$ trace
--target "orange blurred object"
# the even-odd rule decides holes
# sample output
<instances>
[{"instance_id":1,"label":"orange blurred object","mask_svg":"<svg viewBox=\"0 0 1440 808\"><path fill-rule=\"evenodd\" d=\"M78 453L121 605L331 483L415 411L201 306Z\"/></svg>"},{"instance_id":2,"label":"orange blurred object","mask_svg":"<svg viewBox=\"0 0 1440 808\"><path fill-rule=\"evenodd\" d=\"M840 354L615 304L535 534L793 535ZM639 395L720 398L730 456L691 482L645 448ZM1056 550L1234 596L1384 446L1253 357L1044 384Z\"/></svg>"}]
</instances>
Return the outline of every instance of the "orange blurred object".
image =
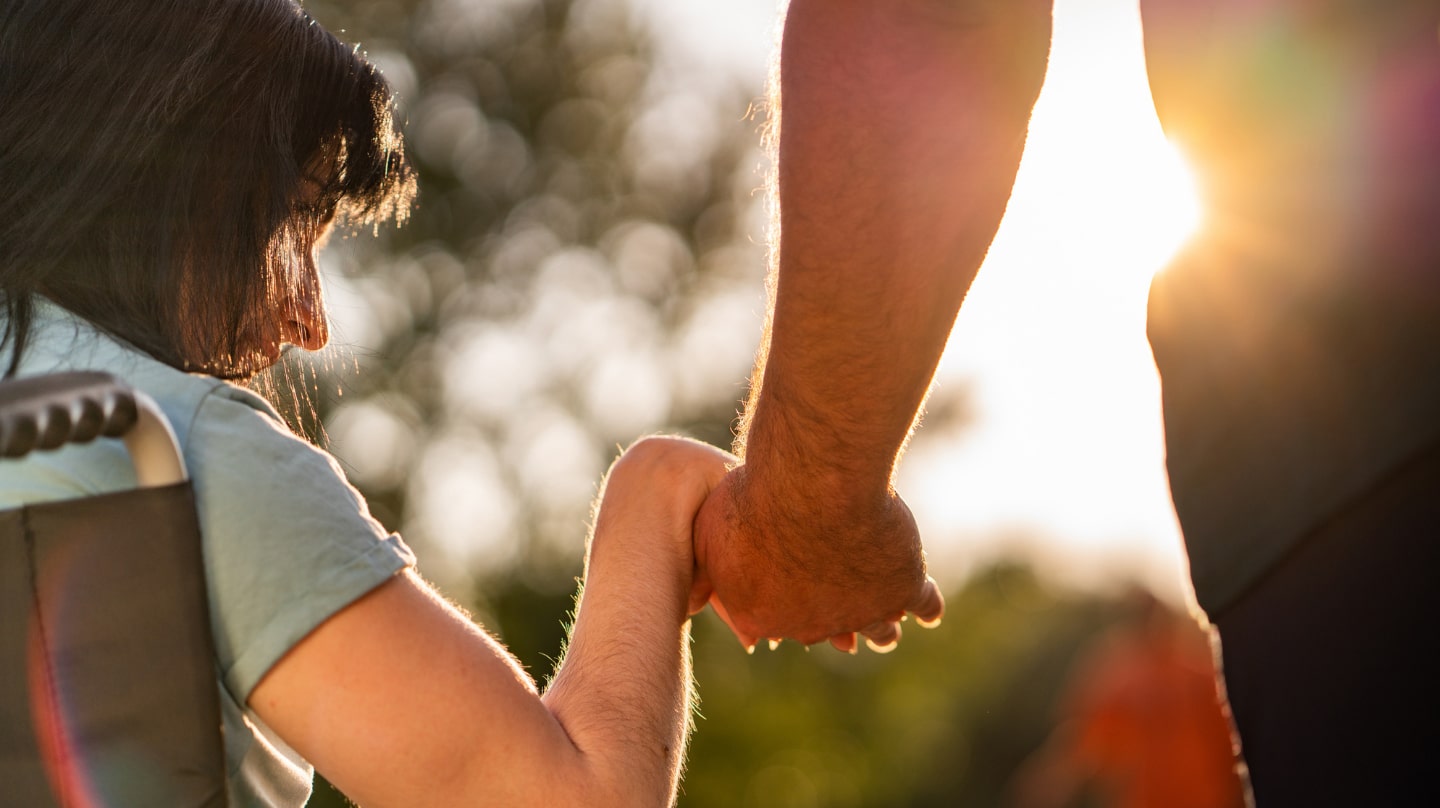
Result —
<instances>
[{"instance_id":1,"label":"orange blurred object","mask_svg":"<svg viewBox=\"0 0 1440 808\"><path fill-rule=\"evenodd\" d=\"M1212 654L1205 633L1191 618L1175 613L1146 593L1140 597L1135 619L1103 636L1076 669L1063 707L1062 722L1044 749L1022 770L1015 789L1016 804L1028 808L1066 805L1088 784L1099 804L1119 808L1238 808L1246 803L1229 721L1218 692Z\"/></svg>"}]
</instances>

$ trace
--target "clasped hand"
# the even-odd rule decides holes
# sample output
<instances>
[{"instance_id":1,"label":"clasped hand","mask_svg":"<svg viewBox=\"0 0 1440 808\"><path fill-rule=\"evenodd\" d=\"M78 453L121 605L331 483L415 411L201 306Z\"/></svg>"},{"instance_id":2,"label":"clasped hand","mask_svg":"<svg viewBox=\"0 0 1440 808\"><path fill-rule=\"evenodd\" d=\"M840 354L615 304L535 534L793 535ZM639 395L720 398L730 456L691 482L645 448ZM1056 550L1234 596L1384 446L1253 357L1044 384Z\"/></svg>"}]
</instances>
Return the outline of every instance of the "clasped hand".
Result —
<instances>
[{"instance_id":1,"label":"clasped hand","mask_svg":"<svg viewBox=\"0 0 1440 808\"><path fill-rule=\"evenodd\" d=\"M689 603L693 613L710 604L748 650L762 639L795 639L807 645L827 640L842 651L855 652L859 633L874 650L890 650L901 638L900 622L909 611L925 626L939 623L945 605L935 580L927 575L919 535L907 505L892 492L884 491L872 498L828 498L821 496L790 496L771 483L754 481L744 464L732 469L709 495L696 518L694 546L697 569Z\"/></svg>"}]
</instances>

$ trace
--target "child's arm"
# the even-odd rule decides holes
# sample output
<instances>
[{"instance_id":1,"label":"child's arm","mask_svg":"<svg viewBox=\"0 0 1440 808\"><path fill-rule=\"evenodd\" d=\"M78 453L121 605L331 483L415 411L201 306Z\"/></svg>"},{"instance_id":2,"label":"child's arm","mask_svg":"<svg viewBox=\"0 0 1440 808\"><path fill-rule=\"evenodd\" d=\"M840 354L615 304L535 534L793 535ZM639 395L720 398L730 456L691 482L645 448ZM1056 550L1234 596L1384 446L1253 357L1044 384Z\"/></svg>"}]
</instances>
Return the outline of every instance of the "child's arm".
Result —
<instances>
[{"instance_id":1,"label":"child's arm","mask_svg":"<svg viewBox=\"0 0 1440 808\"><path fill-rule=\"evenodd\" d=\"M604 487L587 556L585 584L570 644L551 687L543 696L505 649L411 573L402 574L327 621L279 662L252 692L248 703L272 728L349 796L363 805L664 806L673 801L691 712L686 602L693 571L691 525L697 509L724 473L727 454L686 440L651 438L633 445L611 469Z\"/></svg>"}]
</instances>

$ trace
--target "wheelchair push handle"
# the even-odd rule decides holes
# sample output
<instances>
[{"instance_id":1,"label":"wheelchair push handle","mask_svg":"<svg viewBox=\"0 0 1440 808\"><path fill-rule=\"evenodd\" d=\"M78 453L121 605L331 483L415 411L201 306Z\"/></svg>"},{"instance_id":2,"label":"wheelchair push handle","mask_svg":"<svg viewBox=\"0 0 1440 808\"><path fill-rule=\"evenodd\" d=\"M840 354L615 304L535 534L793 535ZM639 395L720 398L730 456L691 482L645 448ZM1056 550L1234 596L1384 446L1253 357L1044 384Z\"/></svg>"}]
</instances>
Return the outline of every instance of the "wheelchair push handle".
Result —
<instances>
[{"instance_id":1,"label":"wheelchair push handle","mask_svg":"<svg viewBox=\"0 0 1440 808\"><path fill-rule=\"evenodd\" d=\"M124 438L141 487L156 487L180 482L188 476L172 430L155 401L104 372L81 371L0 382L0 458L20 458L34 451L57 449L69 443L87 443L99 437Z\"/></svg>"}]
</instances>

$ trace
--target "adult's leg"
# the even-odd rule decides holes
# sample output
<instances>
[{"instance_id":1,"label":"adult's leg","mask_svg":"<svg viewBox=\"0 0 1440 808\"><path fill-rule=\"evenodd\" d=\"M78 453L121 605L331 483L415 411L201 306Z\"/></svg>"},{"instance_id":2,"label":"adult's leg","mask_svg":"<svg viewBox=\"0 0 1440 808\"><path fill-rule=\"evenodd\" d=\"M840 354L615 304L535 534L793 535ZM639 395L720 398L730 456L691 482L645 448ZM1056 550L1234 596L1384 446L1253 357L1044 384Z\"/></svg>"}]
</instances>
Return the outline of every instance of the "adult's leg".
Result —
<instances>
[{"instance_id":1,"label":"adult's leg","mask_svg":"<svg viewBox=\"0 0 1440 808\"><path fill-rule=\"evenodd\" d=\"M1440 650L1435 648L1440 605L1440 451L1440 444L1421 453L1305 538L1290 555L1235 604L1212 618L1220 632L1225 684L1259 808L1299 806L1399 806L1430 804L1438 787L1432 766L1440 745Z\"/></svg>"}]
</instances>

